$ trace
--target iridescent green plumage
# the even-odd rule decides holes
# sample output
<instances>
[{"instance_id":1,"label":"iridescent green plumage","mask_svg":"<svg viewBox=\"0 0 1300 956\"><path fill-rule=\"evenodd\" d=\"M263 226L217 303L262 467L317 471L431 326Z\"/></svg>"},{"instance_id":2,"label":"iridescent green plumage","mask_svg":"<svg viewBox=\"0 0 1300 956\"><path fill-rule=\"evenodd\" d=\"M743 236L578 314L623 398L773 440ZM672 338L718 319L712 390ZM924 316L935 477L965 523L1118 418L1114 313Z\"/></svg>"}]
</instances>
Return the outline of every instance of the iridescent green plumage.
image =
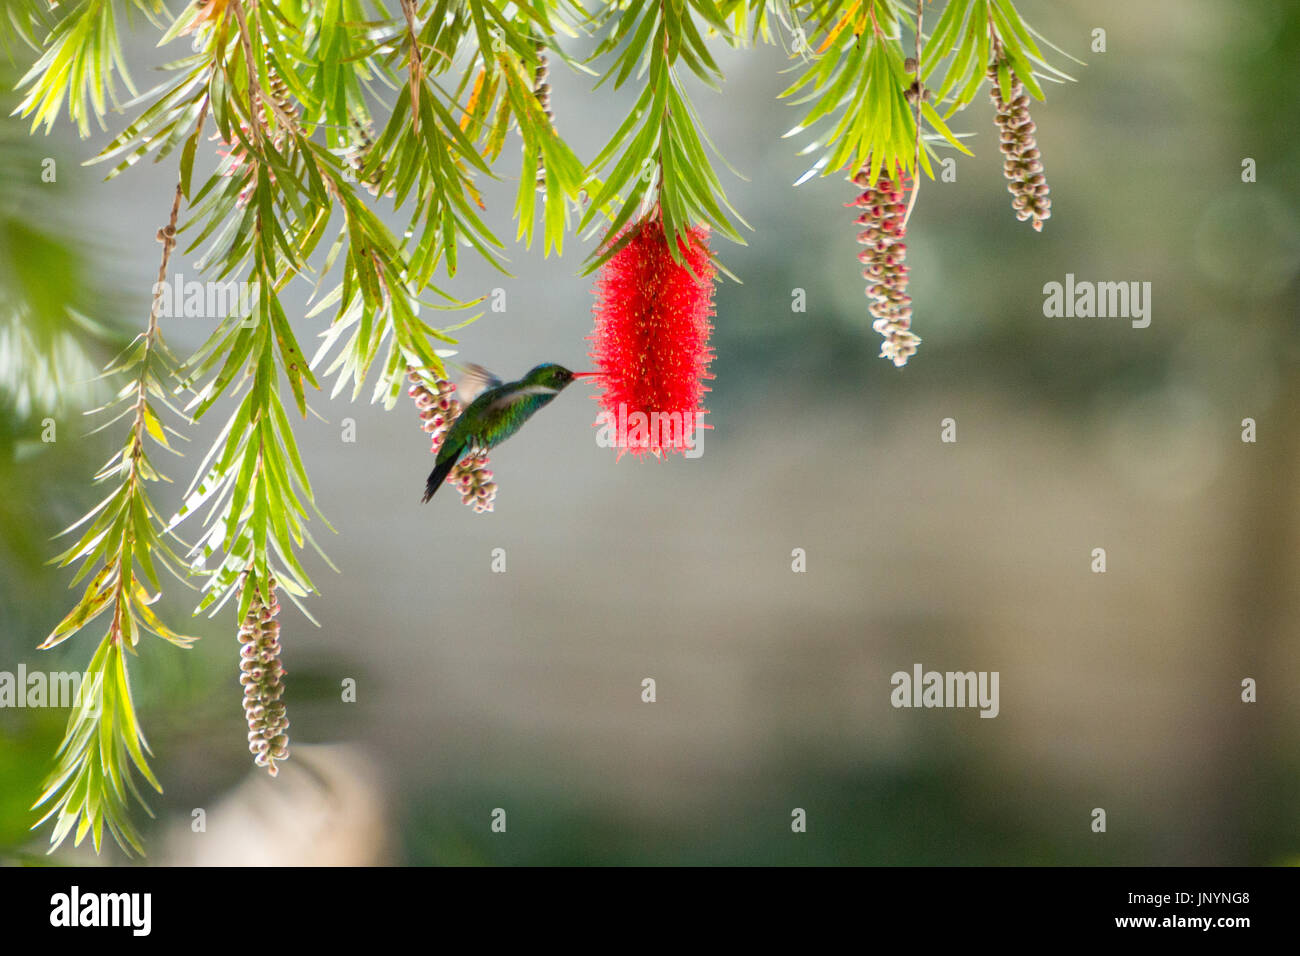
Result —
<instances>
[{"instance_id":1,"label":"iridescent green plumage","mask_svg":"<svg viewBox=\"0 0 1300 956\"><path fill-rule=\"evenodd\" d=\"M461 459L472 451L485 451L498 445L515 434L534 413L547 404L581 373L574 373L556 364L548 363L534 368L518 381L503 383L477 367L471 370L472 381L484 388L463 410L450 427L436 459L436 465L428 479L423 500L427 502Z\"/></svg>"}]
</instances>

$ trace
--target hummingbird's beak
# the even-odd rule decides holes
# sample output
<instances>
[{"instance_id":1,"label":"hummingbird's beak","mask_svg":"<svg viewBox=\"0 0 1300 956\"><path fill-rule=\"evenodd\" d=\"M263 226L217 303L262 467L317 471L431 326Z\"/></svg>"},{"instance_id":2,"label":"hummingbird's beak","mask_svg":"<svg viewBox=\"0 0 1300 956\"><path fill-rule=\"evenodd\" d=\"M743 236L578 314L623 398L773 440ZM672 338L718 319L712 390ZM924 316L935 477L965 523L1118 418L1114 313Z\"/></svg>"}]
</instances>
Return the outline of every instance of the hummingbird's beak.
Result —
<instances>
[{"instance_id":1,"label":"hummingbird's beak","mask_svg":"<svg viewBox=\"0 0 1300 956\"><path fill-rule=\"evenodd\" d=\"M604 374L603 372L595 371L586 371L582 372L572 372L573 378L596 377Z\"/></svg>"}]
</instances>

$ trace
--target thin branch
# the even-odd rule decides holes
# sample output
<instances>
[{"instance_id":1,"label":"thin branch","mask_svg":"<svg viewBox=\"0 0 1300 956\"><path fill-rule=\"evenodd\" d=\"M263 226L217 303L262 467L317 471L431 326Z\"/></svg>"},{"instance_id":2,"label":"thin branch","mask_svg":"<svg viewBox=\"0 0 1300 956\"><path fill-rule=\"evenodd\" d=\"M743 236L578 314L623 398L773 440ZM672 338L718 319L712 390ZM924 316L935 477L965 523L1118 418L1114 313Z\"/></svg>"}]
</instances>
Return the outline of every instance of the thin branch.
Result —
<instances>
[{"instance_id":1,"label":"thin branch","mask_svg":"<svg viewBox=\"0 0 1300 956\"><path fill-rule=\"evenodd\" d=\"M418 134L420 121L420 95L423 85L424 71L417 28L417 13L413 0L401 0L401 8L406 24L406 31L409 36L408 63L412 121L412 131Z\"/></svg>"},{"instance_id":2,"label":"thin branch","mask_svg":"<svg viewBox=\"0 0 1300 956\"><path fill-rule=\"evenodd\" d=\"M145 424L144 412L147 402L147 377L148 359L160 332L158 321L159 307L165 284L172 251L175 247L178 218L183 197L184 184L182 178L178 178L167 224L158 230L157 237L163 246L157 280L154 287L147 329L145 333L145 351L141 374L137 381L133 446L131 456L133 461L142 453ZM200 141L208 112L209 100L205 99L197 118L193 136Z\"/></svg>"},{"instance_id":3,"label":"thin branch","mask_svg":"<svg viewBox=\"0 0 1300 956\"><path fill-rule=\"evenodd\" d=\"M902 225L905 231L916 204L921 182L920 167L920 158L922 143L921 111L925 93L921 78L924 74L921 67L922 45L922 28L924 0L917 0L915 34L915 54L917 83L915 105L915 136L916 140L911 194Z\"/></svg>"},{"instance_id":4,"label":"thin branch","mask_svg":"<svg viewBox=\"0 0 1300 956\"><path fill-rule=\"evenodd\" d=\"M257 78L256 63L252 49L249 31L242 0L231 0L231 7L234 11L238 22L240 43L244 53L248 75L250 107L249 119L260 145L264 138L265 132L256 114L258 105L269 108L281 125L288 131L299 132L296 119L278 100L275 96L269 96L263 91Z\"/></svg>"}]
</instances>

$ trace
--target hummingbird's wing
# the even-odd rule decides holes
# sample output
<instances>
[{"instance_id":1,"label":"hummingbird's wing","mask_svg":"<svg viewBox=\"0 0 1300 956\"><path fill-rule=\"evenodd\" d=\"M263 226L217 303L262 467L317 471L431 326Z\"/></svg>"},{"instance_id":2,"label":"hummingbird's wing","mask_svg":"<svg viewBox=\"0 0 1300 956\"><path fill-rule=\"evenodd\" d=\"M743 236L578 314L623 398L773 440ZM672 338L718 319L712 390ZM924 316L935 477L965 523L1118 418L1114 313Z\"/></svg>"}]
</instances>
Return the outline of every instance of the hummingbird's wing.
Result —
<instances>
[{"instance_id":1,"label":"hummingbird's wing","mask_svg":"<svg viewBox=\"0 0 1300 956\"><path fill-rule=\"evenodd\" d=\"M558 390L550 387L539 385L531 385L512 390L496 399L489 404L488 409L494 411L502 410L519 403L532 396L559 394Z\"/></svg>"},{"instance_id":2,"label":"hummingbird's wing","mask_svg":"<svg viewBox=\"0 0 1300 956\"><path fill-rule=\"evenodd\" d=\"M468 406L475 398L486 390L500 386L504 383L496 376L481 365L469 363L463 366L463 374L457 385L457 396L463 406Z\"/></svg>"}]
</instances>

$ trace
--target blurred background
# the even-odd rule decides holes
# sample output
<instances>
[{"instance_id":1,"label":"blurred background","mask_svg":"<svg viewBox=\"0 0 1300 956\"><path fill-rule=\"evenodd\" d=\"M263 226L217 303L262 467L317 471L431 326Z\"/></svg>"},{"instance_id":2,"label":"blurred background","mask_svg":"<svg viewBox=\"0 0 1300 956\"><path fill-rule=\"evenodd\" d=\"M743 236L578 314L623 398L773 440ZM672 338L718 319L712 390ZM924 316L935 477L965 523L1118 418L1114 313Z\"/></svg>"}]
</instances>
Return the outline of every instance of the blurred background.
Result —
<instances>
[{"instance_id":1,"label":"blurred background","mask_svg":"<svg viewBox=\"0 0 1300 956\"><path fill-rule=\"evenodd\" d=\"M417 503L431 459L412 404L383 409L317 394L298 432L319 505L338 533L316 532L340 573L307 556L321 594L309 602L320 628L289 606L282 612L293 757L274 782L253 767L246 749L233 615L188 619L196 596L171 588L164 619L203 638L187 653L155 640L131 661L134 696L165 789L145 830L151 863L671 864L1282 864L1300 861L1300 378L1300 74L1300 7L1293 3L1159 0L1062 5L1026 0L1016 6L1047 38L1088 63L1033 108L1054 210L1041 236L1013 218L986 95L953 120L977 158L957 157L955 182L924 182L907 241L920 353L901 371L878 357L857 262L851 185L835 176L802 184L796 111L776 100L790 64L779 47L724 53L725 94L693 89L712 140L747 180L723 176L731 200L754 228L747 245L718 248L742 283L719 284L709 430L699 459L637 462L596 446L589 389L575 385L492 458L500 490L494 514L476 516L451 497ZM0 122L0 298L41 310L72 302L104 328L49 328L50 342L0 347L0 670L82 670L101 634L93 627L51 653L34 650L73 601L49 538L99 500L89 480L117 439L80 415L107 395L92 373L146 321L176 160L101 182L103 168L78 166L108 139L28 138L23 122ZM461 332L460 357L512 377L543 360L586 368L592 280L576 275L588 246L573 239L562 260L513 247L509 279L468 258L448 289L468 298L504 288L507 306ZM67 711L0 709L0 861L42 861L48 834L28 811L61 737ZM889 675L919 663L928 669L1000 671L1000 711L893 709ZM1043 317L1043 286L1070 273L1080 280L1151 282L1152 323ZM584 158L597 152L631 98L553 68L556 124ZM179 496L224 414L195 426L187 459L165 461ZM491 225L508 237L517 163L487 193ZM142 89L150 67L172 58L143 31L128 48ZM185 355L211 331L204 319L175 319L163 331ZM85 372L54 383L33 357L58 346ZM44 417L56 418L60 441L39 441ZM57 183L40 182L42 158L57 159ZM1258 681L1258 703L1241 703L1242 679ZM323 320L299 320L300 341L312 341ZM957 443L940 443L943 418L957 421ZM52 861L94 862L69 844ZM807 833L791 833L792 809L807 811ZM1107 549L1107 573L1090 571L1096 547ZM792 549L806 549L807 572L792 573ZM1091 832L1093 808L1106 809L1107 832ZM642 679L656 680L657 702L641 702ZM1257 183L1241 182L1244 158L1257 161ZM491 832L493 809L506 810L507 833ZM1240 440L1246 417L1257 421L1258 442ZM505 549L507 573L491 572L494 548ZM1106 53L1090 52L1095 28L1106 30ZM32 57L20 48L6 90ZM194 809L206 811L206 833L191 832ZM356 702L340 699L344 679L356 680Z\"/></svg>"}]
</instances>

